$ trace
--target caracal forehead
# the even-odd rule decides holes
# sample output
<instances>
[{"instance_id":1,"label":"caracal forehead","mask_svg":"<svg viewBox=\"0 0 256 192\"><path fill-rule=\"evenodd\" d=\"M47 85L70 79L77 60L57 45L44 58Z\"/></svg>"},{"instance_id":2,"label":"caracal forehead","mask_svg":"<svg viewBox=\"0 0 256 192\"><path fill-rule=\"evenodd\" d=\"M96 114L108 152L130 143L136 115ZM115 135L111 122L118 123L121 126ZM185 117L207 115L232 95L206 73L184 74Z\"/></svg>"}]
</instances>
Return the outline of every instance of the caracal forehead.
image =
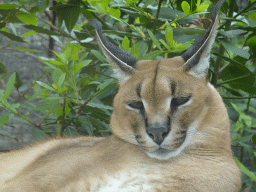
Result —
<instances>
[{"instance_id":1,"label":"caracal forehead","mask_svg":"<svg viewBox=\"0 0 256 192\"><path fill-rule=\"evenodd\" d=\"M148 69L154 70L154 69L156 65L165 66L170 69L180 68L185 61L184 60L182 57L179 56L177 57L167 59L155 60L142 60L137 63L136 68L137 70L141 71L150 70Z\"/></svg>"},{"instance_id":2,"label":"caracal forehead","mask_svg":"<svg viewBox=\"0 0 256 192\"><path fill-rule=\"evenodd\" d=\"M200 84L205 86L207 81L203 78L199 78L195 77L182 69L182 65L185 61L180 57L175 57L170 59L152 60L145 60L137 62L136 70L135 74L133 74L128 82L124 86L124 87L128 86L131 89L135 89L136 93L137 93L138 97L144 98L148 98L156 97L156 99L162 99L168 96L173 95L179 95L181 96L187 92L190 92L190 90L194 89Z\"/></svg>"}]
</instances>

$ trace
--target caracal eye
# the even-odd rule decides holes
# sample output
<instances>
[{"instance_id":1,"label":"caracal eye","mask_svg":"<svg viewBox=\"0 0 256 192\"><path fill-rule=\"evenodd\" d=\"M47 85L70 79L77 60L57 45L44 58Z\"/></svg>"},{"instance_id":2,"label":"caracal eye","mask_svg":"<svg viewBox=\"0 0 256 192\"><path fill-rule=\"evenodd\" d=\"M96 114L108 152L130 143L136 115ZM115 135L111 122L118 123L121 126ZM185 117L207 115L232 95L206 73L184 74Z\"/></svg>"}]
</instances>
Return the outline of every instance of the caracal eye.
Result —
<instances>
[{"instance_id":1,"label":"caracal eye","mask_svg":"<svg viewBox=\"0 0 256 192\"><path fill-rule=\"evenodd\" d=\"M135 101L137 102L132 102L128 103L128 106L134 109L141 110L145 109L144 108L143 103L140 101Z\"/></svg>"},{"instance_id":2,"label":"caracal eye","mask_svg":"<svg viewBox=\"0 0 256 192\"><path fill-rule=\"evenodd\" d=\"M191 96L187 96L187 97L173 98L171 102L171 106L176 107L180 106L186 103L190 100Z\"/></svg>"}]
</instances>

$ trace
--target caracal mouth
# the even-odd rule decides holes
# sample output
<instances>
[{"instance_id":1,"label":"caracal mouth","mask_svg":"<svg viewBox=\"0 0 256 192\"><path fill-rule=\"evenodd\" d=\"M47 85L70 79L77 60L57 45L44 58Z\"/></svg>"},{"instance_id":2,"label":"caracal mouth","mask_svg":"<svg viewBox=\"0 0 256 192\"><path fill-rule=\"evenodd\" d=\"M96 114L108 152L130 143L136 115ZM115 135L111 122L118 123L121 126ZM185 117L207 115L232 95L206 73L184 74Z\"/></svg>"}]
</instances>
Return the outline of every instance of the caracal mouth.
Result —
<instances>
[{"instance_id":1,"label":"caracal mouth","mask_svg":"<svg viewBox=\"0 0 256 192\"><path fill-rule=\"evenodd\" d=\"M160 147L159 148L155 150L152 152L150 153L153 153L157 155L165 155L169 153L173 152L177 149L167 149Z\"/></svg>"},{"instance_id":2,"label":"caracal mouth","mask_svg":"<svg viewBox=\"0 0 256 192\"><path fill-rule=\"evenodd\" d=\"M168 160L169 158L177 156L182 150L179 149L181 148L173 149L167 149L160 147L159 148L151 152L147 152L147 154L149 157L161 160Z\"/></svg>"},{"instance_id":3,"label":"caracal mouth","mask_svg":"<svg viewBox=\"0 0 256 192\"><path fill-rule=\"evenodd\" d=\"M159 146L158 148L153 151L147 153L149 157L154 158L161 160L166 160L172 157L174 157L180 154L181 150L182 152L185 147L185 145L184 143L186 140L186 135L184 136L179 138L179 143L177 147L173 149L169 149L164 147Z\"/></svg>"}]
</instances>

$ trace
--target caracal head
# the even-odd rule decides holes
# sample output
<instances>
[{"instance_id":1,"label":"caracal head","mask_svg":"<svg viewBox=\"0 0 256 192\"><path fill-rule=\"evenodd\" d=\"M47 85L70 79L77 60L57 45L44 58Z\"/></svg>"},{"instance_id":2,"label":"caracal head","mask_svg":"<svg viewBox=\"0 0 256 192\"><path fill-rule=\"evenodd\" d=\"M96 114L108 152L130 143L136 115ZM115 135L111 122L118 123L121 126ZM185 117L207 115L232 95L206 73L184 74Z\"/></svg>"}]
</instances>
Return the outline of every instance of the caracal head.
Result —
<instances>
[{"instance_id":1,"label":"caracal head","mask_svg":"<svg viewBox=\"0 0 256 192\"><path fill-rule=\"evenodd\" d=\"M113 44L106 39L102 32L100 23L93 21L91 23L95 28L99 44L109 61L113 66L115 74L119 81L120 85L119 90L114 100L114 109L111 118L111 127L113 134L130 143L140 146L149 157L165 160L178 155L186 148L196 143L194 138L197 137L197 141L200 142L200 136L195 134L200 131L199 123L203 120L206 109L211 101L212 88L209 84L206 77L209 69L209 60L211 48L216 36L218 24L218 15L219 9L224 1L222 0L216 6L212 18L212 24L203 36L199 39L184 53L181 56L168 59L152 60L144 60L140 61L136 58Z\"/></svg>"}]
</instances>

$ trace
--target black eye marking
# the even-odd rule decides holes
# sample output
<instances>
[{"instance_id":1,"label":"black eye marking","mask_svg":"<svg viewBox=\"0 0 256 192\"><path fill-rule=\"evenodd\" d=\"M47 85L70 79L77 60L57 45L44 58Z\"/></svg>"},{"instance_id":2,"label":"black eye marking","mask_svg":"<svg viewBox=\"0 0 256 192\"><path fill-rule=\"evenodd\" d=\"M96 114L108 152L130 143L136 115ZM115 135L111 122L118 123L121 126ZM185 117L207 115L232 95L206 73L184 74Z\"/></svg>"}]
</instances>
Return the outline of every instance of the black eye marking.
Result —
<instances>
[{"instance_id":1,"label":"black eye marking","mask_svg":"<svg viewBox=\"0 0 256 192\"><path fill-rule=\"evenodd\" d=\"M171 94L174 95L176 90L177 84L174 82L172 82L171 85Z\"/></svg>"},{"instance_id":2,"label":"black eye marking","mask_svg":"<svg viewBox=\"0 0 256 192\"><path fill-rule=\"evenodd\" d=\"M134 102L130 102L129 101L128 106L135 109L142 110L144 109L144 106L142 102L140 101L136 101Z\"/></svg>"},{"instance_id":3,"label":"black eye marking","mask_svg":"<svg viewBox=\"0 0 256 192\"><path fill-rule=\"evenodd\" d=\"M141 93L141 84L138 84L135 90L138 97L141 98L140 91Z\"/></svg>"},{"instance_id":4,"label":"black eye marking","mask_svg":"<svg viewBox=\"0 0 256 192\"><path fill-rule=\"evenodd\" d=\"M173 98L171 102L171 106L176 107L177 107L184 104L189 101L189 100L191 97L192 96L187 96L187 97Z\"/></svg>"}]
</instances>

